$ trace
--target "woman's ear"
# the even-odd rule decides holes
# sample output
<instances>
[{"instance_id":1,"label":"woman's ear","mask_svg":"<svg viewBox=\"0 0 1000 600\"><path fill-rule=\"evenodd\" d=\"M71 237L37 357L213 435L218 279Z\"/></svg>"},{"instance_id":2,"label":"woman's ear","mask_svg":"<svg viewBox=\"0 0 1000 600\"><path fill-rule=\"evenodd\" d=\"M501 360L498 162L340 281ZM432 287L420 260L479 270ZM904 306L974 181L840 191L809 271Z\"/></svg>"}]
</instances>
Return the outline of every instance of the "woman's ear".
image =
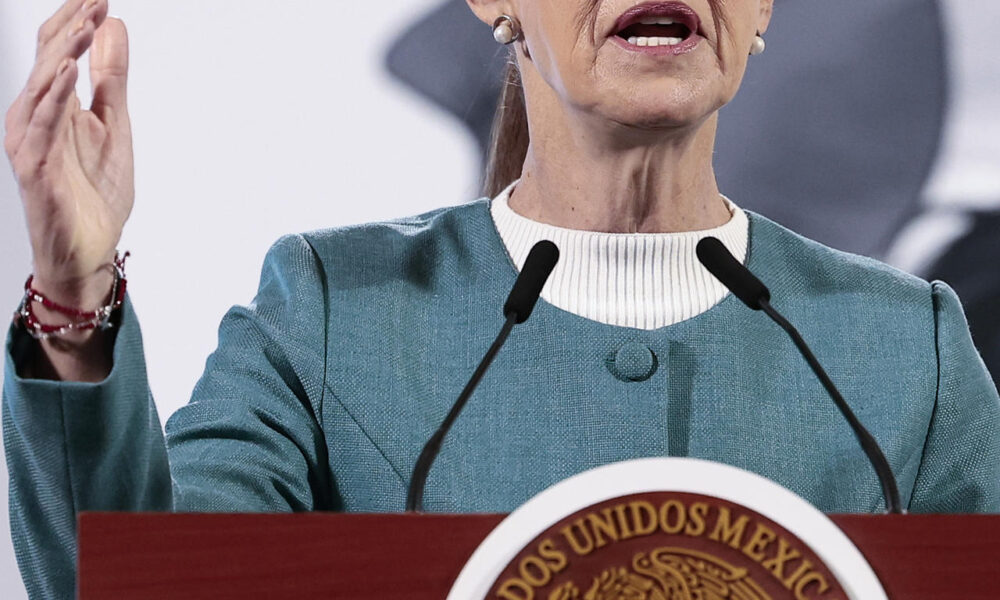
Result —
<instances>
[{"instance_id":1,"label":"woman's ear","mask_svg":"<svg viewBox=\"0 0 1000 600\"><path fill-rule=\"evenodd\" d=\"M760 0L760 9L758 17L758 33L763 34L767 29L773 13L773 0ZM466 0L471 4L475 3L478 0Z\"/></svg>"},{"instance_id":2,"label":"woman's ear","mask_svg":"<svg viewBox=\"0 0 1000 600\"><path fill-rule=\"evenodd\" d=\"M509 9L508 2L504 0L466 0L467 4L476 16L484 23L491 26L500 15L504 14Z\"/></svg>"}]
</instances>

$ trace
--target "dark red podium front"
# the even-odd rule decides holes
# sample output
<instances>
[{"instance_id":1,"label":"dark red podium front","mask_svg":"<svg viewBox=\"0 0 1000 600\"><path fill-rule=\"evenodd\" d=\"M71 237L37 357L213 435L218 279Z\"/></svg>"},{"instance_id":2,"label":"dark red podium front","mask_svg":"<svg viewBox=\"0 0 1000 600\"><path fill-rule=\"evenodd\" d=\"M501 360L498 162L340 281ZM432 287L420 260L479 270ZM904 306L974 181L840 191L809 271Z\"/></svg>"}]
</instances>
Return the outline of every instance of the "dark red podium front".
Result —
<instances>
[{"instance_id":1,"label":"dark red podium front","mask_svg":"<svg viewBox=\"0 0 1000 600\"><path fill-rule=\"evenodd\" d=\"M79 596L81 600L231 599L264 598L310 598L367 600L443 600L464 565L477 546L502 519L504 515L308 514L284 515L156 514L85 513L80 517ZM856 544L873 566L892 600L1000 599L1000 516L898 516L834 515L830 516Z\"/></svg>"}]
</instances>

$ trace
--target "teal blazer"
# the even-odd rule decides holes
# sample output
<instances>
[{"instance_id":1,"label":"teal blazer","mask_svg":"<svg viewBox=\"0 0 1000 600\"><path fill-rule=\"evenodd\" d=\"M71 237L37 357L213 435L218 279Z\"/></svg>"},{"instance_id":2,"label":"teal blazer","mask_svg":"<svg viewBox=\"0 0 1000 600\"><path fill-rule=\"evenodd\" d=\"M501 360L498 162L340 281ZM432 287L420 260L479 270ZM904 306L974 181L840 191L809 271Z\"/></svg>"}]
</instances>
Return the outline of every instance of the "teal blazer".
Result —
<instances>
[{"instance_id":1,"label":"teal blazer","mask_svg":"<svg viewBox=\"0 0 1000 600\"><path fill-rule=\"evenodd\" d=\"M516 275L484 200L407 219L282 237L267 254L256 299L229 312L220 326L219 342L189 403L168 419L163 436L147 383L139 326L131 304L123 308L110 377L97 385L23 379L17 369L35 342L16 327L7 338L2 424L11 479L10 514L18 561L32 598L69 598L74 586L75 516L82 510L275 511L402 511L411 468L424 442L439 424L502 324L501 307ZM531 319L516 328L447 439L427 483L425 507L436 512L510 511L549 485L592 467L639 456L689 456L727 463L769 477L828 512L878 512L884 507L880 484L847 424L786 335L764 315L729 297L696 318L653 331L613 326L582 318L540 300ZM771 288L774 306L797 325L860 418L881 444L898 479L903 502L914 512L1000 511L1000 400L970 338L959 299L944 283L926 283L875 261L834 251L751 213L748 266Z\"/></svg>"}]
</instances>

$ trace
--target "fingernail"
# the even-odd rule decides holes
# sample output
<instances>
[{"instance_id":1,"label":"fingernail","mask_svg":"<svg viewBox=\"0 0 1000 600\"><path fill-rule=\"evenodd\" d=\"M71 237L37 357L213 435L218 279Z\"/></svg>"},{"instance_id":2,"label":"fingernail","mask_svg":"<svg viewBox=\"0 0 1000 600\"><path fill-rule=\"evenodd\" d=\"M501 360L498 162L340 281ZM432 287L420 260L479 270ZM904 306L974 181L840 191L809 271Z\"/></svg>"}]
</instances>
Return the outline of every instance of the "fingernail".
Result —
<instances>
[{"instance_id":1,"label":"fingernail","mask_svg":"<svg viewBox=\"0 0 1000 600\"><path fill-rule=\"evenodd\" d=\"M100 0L87 0L83 6L82 11L85 12L89 11L96 7Z\"/></svg>"},{"instance_id":2,"label":"fingernail","mask_svg":"<svg viewBox=\"0 0 1000 600\"><path fill-rule=\"evenodd\" d=\"M57 71L57 75L60 75L66 71L69 67L72 61L73 60L69 58L65 58L60 64Z\"/></svg>"}]
</instances>

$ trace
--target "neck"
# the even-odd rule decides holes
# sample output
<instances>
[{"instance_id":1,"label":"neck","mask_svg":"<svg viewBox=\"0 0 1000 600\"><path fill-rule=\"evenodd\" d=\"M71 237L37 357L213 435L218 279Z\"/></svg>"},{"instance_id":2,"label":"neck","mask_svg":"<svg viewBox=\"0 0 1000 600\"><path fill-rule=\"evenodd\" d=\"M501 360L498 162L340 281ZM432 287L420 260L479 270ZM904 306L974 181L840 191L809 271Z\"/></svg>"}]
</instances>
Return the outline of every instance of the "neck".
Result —
<instances>
[{"instance_id":1,"label":"neck","mask_svg":"<svg viewBox=\"0 0 1000 600\"><path fill-rule=\"evenodd\" d=\"M530 219L566 228L614 233L667 233L710 229L726 223L731 214L719 194L712 166L712 159L717 119L715 115L698 124L667 131L650 131L606 122L595 122L596 118L564 107L554 97L547 104L545 98L528 106L531 139L520 181L509 203L513 210Z\"/></svg>"}]
</instances>

